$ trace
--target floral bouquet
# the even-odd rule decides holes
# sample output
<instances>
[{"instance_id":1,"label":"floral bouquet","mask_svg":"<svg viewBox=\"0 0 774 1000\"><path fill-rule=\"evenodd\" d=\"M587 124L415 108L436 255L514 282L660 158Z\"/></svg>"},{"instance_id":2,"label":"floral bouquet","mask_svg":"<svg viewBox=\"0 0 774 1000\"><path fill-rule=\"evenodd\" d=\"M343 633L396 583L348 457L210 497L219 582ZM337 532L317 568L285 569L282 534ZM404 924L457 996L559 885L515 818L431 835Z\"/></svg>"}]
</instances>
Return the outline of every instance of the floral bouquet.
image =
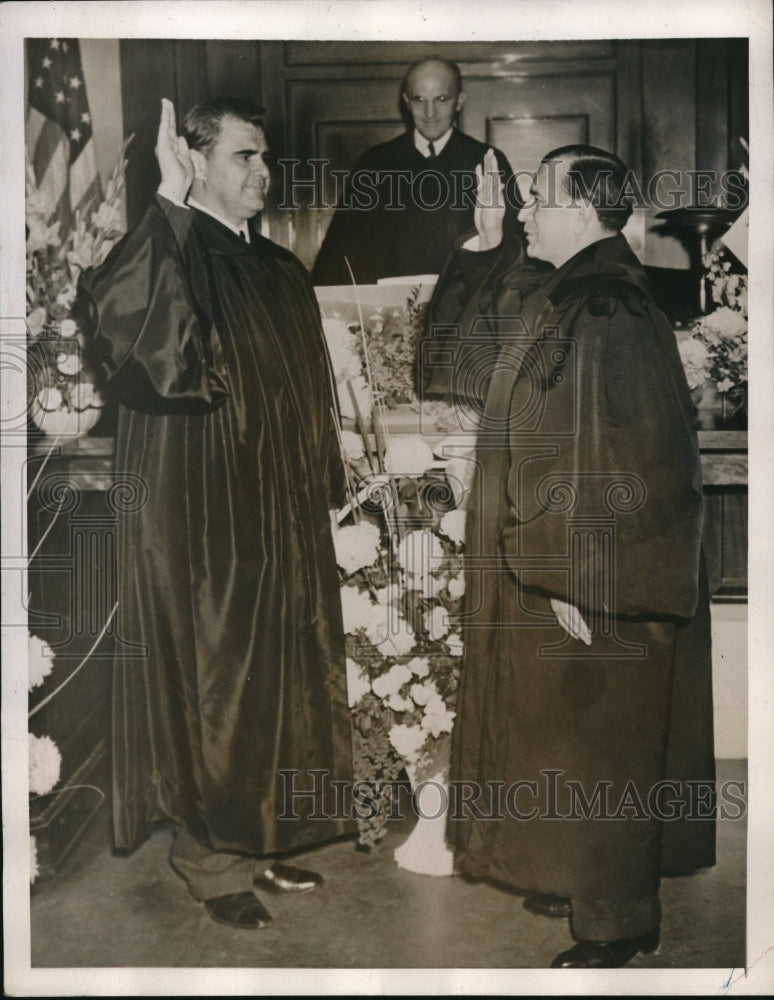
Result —
<instances>
[{"instance_id":1,"label":"floral bouquet","mask_svg":"<svg viewBox=\"0 0 774 1000\"><path fill-rule=\"evenodd\" d=\"M347 647L347 683L352 718L355 777L368 791L359 801L369 807L359 815L360 844L371 847L384 836L393 785L405 767L416 780L443 768L448 757L462 646L455 622L464 588L462 565L464 512L448 509L448 488L430 478L376 476L367 485L354 524L340 528L333 539L340 571L342 608Z\"/></svg>"},{"instance_id":2,"label":"floral bouquet","mask_svg":"<svg viewBox=\"0 0 774 1000\"><path fill-rule=\"evenodd\" d=\"M679 348L689 386L694 391L710 381L737 409L743 405L747 390L748 374L748 335L747 278L719 243L705 255L703 263L715 308L693 324L691 335L680 343Z\"/></svg>"},{"instance_id":3,"label":"floral bouquet","mask_svg":"<svg viewBox=\"0 0 774 1000\"><path fill-rule=\"evenodd\" d=\"M26 202L26 279L28 358L28 400L30 416L35 424L45 430L68 435L83 433L97 422L104 400L94 385L95 374L83 360L84 339L71 315L78 277L82 270L100 264L124 231L121 202L125 179L126 161L124 156L130 137L123 145L107 186L105 198L94 211L91 207L75 216L74 224L66 234L59 234L60 223L53 221L55 207L47 193L37 186L32 165L27 163Z\"/></svg>"}]
</instances>

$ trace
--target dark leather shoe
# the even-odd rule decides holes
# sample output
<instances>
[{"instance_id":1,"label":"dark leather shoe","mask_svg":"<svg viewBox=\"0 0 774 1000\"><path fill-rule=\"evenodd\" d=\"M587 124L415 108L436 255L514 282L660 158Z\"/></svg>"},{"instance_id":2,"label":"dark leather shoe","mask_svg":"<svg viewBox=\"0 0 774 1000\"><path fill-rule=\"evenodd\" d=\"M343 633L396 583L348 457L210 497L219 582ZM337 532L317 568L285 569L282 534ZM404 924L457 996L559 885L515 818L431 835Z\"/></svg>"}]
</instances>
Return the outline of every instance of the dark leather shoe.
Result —
<instances>
[{"instance_id":1,"label":"dark leather shoe","mask_svg":"<svg viewBox=\"0 0 774 1000\"><path fill-rule=\"evenodd\" d=\"M650 953L656 950L659 944L659 931L657 929L647 934L632 938L603 942L580 940L571 948L557 955L551 964L551 968L591 968L595 969L623 967L639 952Z\"/></svg>"},{"instance_id":2,"label":"dark leather shoe","mask_svg":"<svg viewBox=\"0 0 774 1000\"><path fill-rule=\"evenodd\" d=\"M530 912L537 915L555 918L569 918L572 914L572 905L570 899L549 894L539 894L535 893L526 897L523 903L523 907Z\"/></svg>"},{"instance_id":3,"label":"dark leather shoe","mask_svg":"<svg viewBox=\"0 0 774 1000\"><path fill-rule=\"evenodd\" d=\"M259 899L252 892L247 891L220 896L204 901L205 908L213 920L234 928L245 929L255 929L264 927L272 923L272 918Z\"/></svg>"},{"instance_id":4,"label":"dark leather shoe","mask_svg":"<svg viewBox=\"0 0 774 1000\"><path fill-rule=\"evenodd\" d=\"M262 873L254 878L254 884L259 888L281 893L300 893L312 891L323 883L323 878L317 873L285 864L281 862L275 862Z\"/></svg>"}]
</instances>

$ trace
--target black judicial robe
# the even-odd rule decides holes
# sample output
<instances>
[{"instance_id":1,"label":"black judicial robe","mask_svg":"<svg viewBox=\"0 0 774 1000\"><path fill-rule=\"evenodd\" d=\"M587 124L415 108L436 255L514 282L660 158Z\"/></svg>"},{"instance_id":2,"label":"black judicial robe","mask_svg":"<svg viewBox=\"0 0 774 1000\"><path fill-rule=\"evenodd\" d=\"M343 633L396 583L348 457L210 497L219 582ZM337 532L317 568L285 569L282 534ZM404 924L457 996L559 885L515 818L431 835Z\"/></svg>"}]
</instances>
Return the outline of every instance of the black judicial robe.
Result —
<instances>
[{"instance_id":1,"label":"black judicial robe","mask_svg":"<svg viewBox=\"0 0 774 1000\"><path fill-rule=\"evenodd\" d=\"M123 505L119 537L119 632L124 643L114 671L113 747L115 844L130 849L143 839L151 822L172 818L214 849L263 854L318 842L349 829L321 800L286 793L312 787L312 768L330 780L351 778L351 755L339 591L328 511L342 502L342 473L332 414L335 405L316 301L305 268L288 252L253 232L250 246L209 216L159 199L100 267L81 278L93 352L121 401L115 471L136 494ZM283 770L299 772L292 785Z\"/></svg>"},{"instance_id":2,"label":"black judicial robe","mask_svg":"<svg viewBox=\"0 0 774 1000\"><path fill-rule=\"evenodd\" d=\"M589 246L553 273L522 303L533 282L520 247L507 244L467 261L465 282L453 266L438 294L433 319L442 328L461 303L455 288L468 287L463 313L479 319L463 329L461 359L449 385L448 366L434 384L483 409L476 456L476 476L467 521L467 573L464 663L453 741L452 778L481 795L472 807L454 806L451 829L464 871L529 890L611 902L655 895L661 873L682 873L714 864L714 767L709 603L701 558L702 488L692 405L672 330L651 299L643 270L622 236ZM569 638L556 621L549 603L552 596L579 606L593 633L591 647Z\"/></svg>"},{"instance_id":3,"label":"black judicial robe","mask_svg":"<svg viewBox=\"0 0 774 1000\"><path fill-rule=\"evenodd\" d=\"M476 184L475 169L482 161L488 146L455 128L440 154L431 162L415 148L412 131L369 149L360 157L349 178L344 199L335 212L314 265L312 279L315 285L348 284L352 281L344 259L348 258L357 284L371 284L384 277L439 273L457 236L472 226ZM518 196L507 159L501 151L495 150L499 167L507 186L509 204L516 206Z\"/></svg>"}]
</instances>

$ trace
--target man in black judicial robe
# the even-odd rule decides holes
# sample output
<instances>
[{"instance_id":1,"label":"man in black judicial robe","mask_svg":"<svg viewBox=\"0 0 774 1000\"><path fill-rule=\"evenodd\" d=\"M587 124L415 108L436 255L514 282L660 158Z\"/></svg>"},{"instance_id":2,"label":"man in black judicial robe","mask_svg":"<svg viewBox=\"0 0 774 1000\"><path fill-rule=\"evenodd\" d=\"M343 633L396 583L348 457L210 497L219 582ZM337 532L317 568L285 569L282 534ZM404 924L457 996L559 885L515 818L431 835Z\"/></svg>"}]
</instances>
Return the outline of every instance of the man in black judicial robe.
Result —
<instances>
[{"instance_id":1,"label":"man in black judicial robe","mask_svg":"<svg viewBox=\"0 0 774 1000\"><path fill-rule=\"evenodd\" d=\"M425 359L441 359L427 374L425 393L447 395L480 413L476 465L467 522L467 577L462 680L453 739L452 780L460 792L450 823L462 869L471 876L491 878L529 893L524 905L535 914L570 917L575 946L555 957L552 967L616 967L659 944L659 874L685 874L715 862L713 719L709 606L701 553L702 489L693 407L671 327L652 300L643 269L620 232L632 208L620 204L627 169L614 155L589 147L567 147L548 154L538 171L529 202L521 212L529 248L503 237L500 210L479 210L473 240L458 246L435 292ZM481 205L492 205L492 162L482 178ZM556 268L539 280L533 263L541 259Z\"/></svg>"},{"instance_id":2,"label":"man in black judicial robe","mask_svg":"<svg viewBox=\"0 0 774 1000\"><path fill-rule=\"evenodd\" d=\"M347 181L345 194L330 223L311 274L314 285L349 284L352 279L344 259L348 259L357 284L371 284L382 278L406 275L438 274L457 236L472 227L476 185L475 167L481 162L488 146L454 127L455 119L465 100L459 68L455 63L430 57L412 65L405 76L402 97L413 122L413 129L362 153ZM504 154L497 149L498 167L513 190L510 166Z\"/></svg>"},{"instance_id":3,"label":"man in black judicial robe","mask_svg":"<svg viewBox=\"0 0 774 1000\"><path fill-rule=\"evenodd\" d=\"M183 138L177 138L173 107L165 99L156 150L163 180L143 220L81 284L93 351L121 403L115 469L137 485L137 503L120 519L120 634L137 645L137 656L120 656L115 666L113 736L115 845L126 850L138 846L154 821L173 819L179 828L170 859L215 920L237 927L261 927L272 920L253 888L299 893L318 887L321 876L266 857L323 841L350 830L327 796L327 781L351 779L351 755L340 602L329 514L343 502L343 474L336 437L334 397L316 299L306 271L292 254L262 237L250 220L262 208L269 178L260 108L228 97L196 106L186 115Z\"/></svg>"}]
</instances>

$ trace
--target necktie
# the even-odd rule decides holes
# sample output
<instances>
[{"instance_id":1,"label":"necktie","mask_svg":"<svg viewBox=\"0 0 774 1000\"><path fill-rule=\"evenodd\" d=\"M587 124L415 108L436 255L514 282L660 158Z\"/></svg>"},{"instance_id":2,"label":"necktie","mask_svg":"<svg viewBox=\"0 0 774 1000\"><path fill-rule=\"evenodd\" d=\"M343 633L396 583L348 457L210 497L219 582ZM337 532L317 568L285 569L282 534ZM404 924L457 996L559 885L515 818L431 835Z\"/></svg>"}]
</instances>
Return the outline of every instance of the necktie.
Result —
<instances>
[{"instance_id":1,"label":"necktie","mask_svg":"<svg viewBox=\"0 0 774 1000\"><path fill-rule=\"evenodd\" d=\"M428 144L429 154L429 159L436 159L436 154L434 144L431 140Z\"/></svg>"}]
</instances>

